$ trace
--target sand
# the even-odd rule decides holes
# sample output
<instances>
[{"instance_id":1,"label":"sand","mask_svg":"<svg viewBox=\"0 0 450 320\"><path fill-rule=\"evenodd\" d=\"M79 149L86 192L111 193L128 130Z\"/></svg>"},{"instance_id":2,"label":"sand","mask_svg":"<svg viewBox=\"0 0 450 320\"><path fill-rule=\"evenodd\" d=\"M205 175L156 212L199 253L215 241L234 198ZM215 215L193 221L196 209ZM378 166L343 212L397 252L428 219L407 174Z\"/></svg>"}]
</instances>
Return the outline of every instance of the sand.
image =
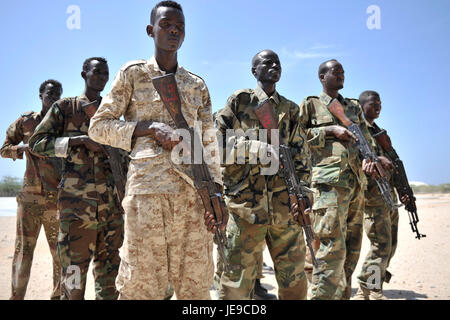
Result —
<instances>
[{"instance_id":1,"label":"sand","mask_svg":"<svg viewBox=\"0 0 450 320\"><path fill-rule=\"evenodd\" d=\"M421 233L425 233L427 237L420 240L416 240L410 228L407 213L402 207L400 211L399 234L399 242L396 254L392 260L390 270L393 275L391 282L383 287L387 298L398 300L423 299L450 299L450 268L448 264L450 260L450 195L427 194L418 196L418 213L421 220L418 225ZM10 294L11 265L14 248L15 232L15 216L5 216L14 211L15 201L10 198L0 198L0 299L8 299ZM41 230L35 253L26 299L48 299L51 292L51 257L43 230ZM277 285L273 271L265 271L262 283L272 293L277 294ZM367 239L364 235L361 256L353 278L354 293L357 287L356 277L360 271L363 260L367 253L369 244ZM89 271L86 295L86 299L94 299L94 293L92 273ZM264 253L264 260L267 265L274 266L267 249Z\"/></svg>"}]
</instances>

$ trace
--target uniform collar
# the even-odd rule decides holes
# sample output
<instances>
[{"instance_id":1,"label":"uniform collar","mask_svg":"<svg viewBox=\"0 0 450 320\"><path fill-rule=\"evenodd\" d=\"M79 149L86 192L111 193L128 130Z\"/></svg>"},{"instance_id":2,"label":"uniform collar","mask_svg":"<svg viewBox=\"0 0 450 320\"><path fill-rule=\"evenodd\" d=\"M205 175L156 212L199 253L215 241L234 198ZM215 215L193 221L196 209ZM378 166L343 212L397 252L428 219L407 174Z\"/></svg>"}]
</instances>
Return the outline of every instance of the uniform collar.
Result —
<instances>
[{"instance_id":1,"label":"uniform collar","mask_svg":"<svg viewBox=\"0 0 450 320\"><path fill-rule=\"evenodd\" d=\"M368 122L367 119L363 116L365 122L367 126L367 127L372 128L375 126L371 124L370 124L369 120Z\"/></svg>"},{"instance_id":2,"label":"uniform collar","mask_svg":"<svg viewBox=\"0 0 450 320\"><path fill-rule=\"evenodd\" d=\"M329 105L333 99L329 95L324 92L322 92L319 97L320 101L326 105ZM338 97L338 101L342 103L340 104L344 104L344 99L339 93Z\"/></svg>"},{"instance_id":3,"label":"uniform collar","mask_svg":"<svg viewBox=\"0 0 450 320\"><path fill-rule=\"evenodd\" d=\"M277 91L275 91L271 97L267 97L269 96L264 92L264 90L258 86L254 89L255 94L260 101L266 100L268 99L273 103L278 106L280 103L280 97Z\"/></svg>"},{"instance_id":4,"label":"uniform collar","mask_svg":"<svg viewBox=\"0 0 450 320\"><path fill-rule=\"evenodd\" d=\"M165 71L161 70L156 60L155 56L152 56L147 62L147 64L150 69L151 70L158 73L162 75L166 75L168 73ZM187 73L187 71L182 67L178 64L175 72L175 76L180 75Z\"/></svg>"},{"instance_id":5,"label":"uniform collar","mask_svg":"<svg viewBox=\"0 0 450 320\"><path fill-rule=\"evenodd\" d=\"M87 96L83 93L77 97L77 100L81 100L89 102L91 102ZM102 98L100 95L100 101L98 101L100 105Z\"/></svg>"}]
</instances>

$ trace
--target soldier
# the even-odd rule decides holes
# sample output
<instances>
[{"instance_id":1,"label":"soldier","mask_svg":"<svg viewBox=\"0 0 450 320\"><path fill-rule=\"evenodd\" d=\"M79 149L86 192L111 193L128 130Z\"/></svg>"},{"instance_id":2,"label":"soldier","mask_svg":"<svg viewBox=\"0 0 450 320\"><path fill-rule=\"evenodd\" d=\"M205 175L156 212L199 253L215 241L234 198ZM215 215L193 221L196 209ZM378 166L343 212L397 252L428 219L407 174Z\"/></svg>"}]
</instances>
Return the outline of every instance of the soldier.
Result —
<instances>
[{"instance_id":1,"label":"soldier","mask_svg":"<svg viewBox=\"0 0 450 320\"><path fill-rule=\"evenodd\" d=\"M57 187L61 178L61 160L56 158L44 158L32 153L29 148L28 142L36 127L42 120L53 103L62 97L62 84L55 80L47 80L40 85L39 96L42 101L42 108L40 112L26 112L10 126L7 131L6 139L1 149L1 156L5 158L22 159L25 152L27 161L23 187L17 198L18 205L17 214L17 223L15 249L12 266L12 291L10 299L15 300L23 300L25 296L30 274L35 246L43 224L53 261L53 291L50 299L60 299L60 285L61 265L56 253L56 247L59 225L56 202Z\"/></svg>"},{"instance_id":2,"label":"soldier","mask_svg":"<svg viewBox=\"0 0 450 320\"><path fill-rule=\"evenodd\" d=\"M382 291L383 282L390 282L391 275L387 269L397 247L398 215L398 210L394 210L387 206L374 180L370 180L365 195L364 228L367 236L371 243L370 248L358 277L360 287L353 299L358 300L387 300ZM360 103L363 109L365 121L369 130L372 135L377 132L374 120L379 117L381 110L381 103L379 94L374 91L364 91L359 98ZM377 154L384 168L388 172L393 169L393 165L387 155L383 151L382 147L373 139L373 147ZM391 179L391 196L395 203L397 198ZM372 281L374 274L381 276ZM375 268L379 268L374 272Z\"/></svg>"},{"instance_id":3,"label":"soldier","mask_svg":"<svg viewBox=\"0 0 450 320\"><path fill-rule=\"evenodd\" d=\"M329 60L320 65L318 74L324 90L319 97L314 96L306 98L300 106L300 122L307 130L308 141L311 148L313 163L312 186L315 190L313 207L314 233L321 243L317 253L317 259L320 264L319 268L314 268L312 278L311 299L349 299L351 294L351 277L358 260L361 247L364 193L367 183L363 170L369 174L374 174L374 164L363 161L363 166L359 157L359 150L354 144L354 135L347 129L340 125L337 119L328 111L327 106L331 103L332 99L337 98L343 106L346 114L354 122L360 125L367 138L371 139L363 118L361 108L357 100L344 98L339 94L339 90L343 88L344 78L344 70L341 64L335 60Z\"/></svg>"},{"instance_id":4,"label":"soldier","mask_svg":"<svg viewBox=\"0 0 450 320\"><path fill-rule=\"evenodd\" d=\"M109 74L107 62L104 58L94 57L85 60L81 74L85 82L85 90L81 96L62 99L53 104L45 118L37 128L29 143L34 152L44 156L55 156L63 158L63 174L58 193L58 207L60 218L60 229L58 237L58 252L62 266L61 291L62 299L78 300L84 298L86 279L90 261L93 260L96 299L117 299L118 293L114 285L120 261L118 250L123 243L123 220L119 202L114 191L115 185L108 158L103 147L90 139L87 135L90 120L87 114L84 105L95 101L100 104L101 98L100 94L108 80Z\"/></svg>"},{"instance_id":5,"label":"soldier","mask_svg":"<svg viewBox=\"0 0 450 320\"><path fill-rule=\"evenodd\" d=\"M131 151L125 198L122 203L125 211L125 238L121 253L121 264L116 284L120 294L119 299L165 299L168 284L172 286L178 299L210 299L209 289L212 283L214 270L212 253L213 245L212 235L217 229L210 213L206 213L188 172L189 165L175 165L171 158L171 150L179 141L172 138L174 123L154 87L151 78L174 72L181 98L183 114L189 126L193 126L195 121L201 122L200 126L203 133L213 128L211 101L207 87L202 79L178 65L177 52L183 42L185 34L185 20L181 5L172 1L164 1L157 4L151 12L151 24L147 26L147 34L154 39L155 55L149 60L137 60L125 64L116 75L111 91L105 98L91 122L89 136L97 142ZM220 166L217 162L208 166L216 182L221 185ZM214 146L214 139L203 139L203 146Z\"/></svg>"},{"instance_id":6,"label":"soldier","mask_svg":"<svg viewBox=\"0 0 450 320\"><path fill-rule=\"evenodd\" d=\"M222 167L226 204L230 213L230 219L227 228L228 247L226 251L226 256L230 270L221 274L219 299L250 299L255 283L258 262L266 243L274 262L275 273L279 288L278 295L280 299L306 299L307 287L307 280L304 272L305 244L301 227L293 220L289 205L289 198L285 181L278 171L278 165L274 174L264 175L264 165L261 161L255 164L249 161L251 156L265 150L274 150L273 146L257 139L259 129L263 128L254 112L253 108L266 99L270 99L270 103L279 122L280 143L286 144L291 148L299 178L308 184L310 172L310 154L303 131L298 122L299 109L297 105L279 94L275 89L281 75L281 65L277 54L270 50L264 50L255 55L252 61L252 73L257 81L256 89L246 89L237 91L229 98L225 107L216 117L217 128L224 138L223 148L230 144L234 144L234 148L229 155L225 148L224 153L227 157L236 158L236 147L245 146L245 161L229 164L225 163ZM247 130L246 135L226 137L229 129L240 130Z\"/></svg>"}]
</instances>

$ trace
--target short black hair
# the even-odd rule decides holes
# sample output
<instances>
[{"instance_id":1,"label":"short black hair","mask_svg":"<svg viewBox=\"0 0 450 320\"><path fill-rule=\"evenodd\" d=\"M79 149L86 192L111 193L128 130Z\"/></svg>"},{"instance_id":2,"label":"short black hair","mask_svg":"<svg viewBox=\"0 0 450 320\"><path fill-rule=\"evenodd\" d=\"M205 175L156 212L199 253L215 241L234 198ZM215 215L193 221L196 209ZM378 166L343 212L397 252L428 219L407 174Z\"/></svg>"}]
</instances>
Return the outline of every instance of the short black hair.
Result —
<instances>
[{"instance_id":1,"label":"short black hair","mask_svg":"<svg viewBox=\"0 0 450 320\"><path fill-rule=\"evenodd\" d=\"M107 64L107 60L105 58L101 57L93 57L86 59L83 64L83 71L88 72L90 67L90 62L94 60L96 60L104 63Z\"/></svg>"},{"instance_id":2,"label":"short black hair","mask_svg":"<svg viewBox=\"0 0 450 320\"><path fill-rule=\"evenodd\" d=\"M367 90L363 92L362 92L359 97L359 101L361 106L362 106L368 101L370 96L377 96L379 99L380 95L379 96L378 92L371 90Z\"/></svg>"},{"instance_id":3,"label":"short black hair","mask_svg":"<svg viewBox=\"0 0 450 320\"><path fill-rule=\"evenodd\" d=\"M325 74L323 73L329 72L327 71L331 68L329 68L328 63L333 61L338 62L336 59L331 59L326 61L321 64L320 65L318 70L318 74L320 78L320 74Z\"/></svg>"},{"instance_id":4,"label":"short black hair","mask_svg":"<svg viewBox=\"0 0 450 320\"><path fill-rule=\"evenodd\" d=\"M62 94L63 88L62 90L62 85L59 81L52 79L50 79L45 81L40 85L39 89L39 93L41 94L43 93L45 89L48 84L52 84L55 87L60 89Z\"/></svg>"},{"instance_id":5,"label":"short black hair","mask_svg":"<svg viewBox=\"0 0 450 320\"><path fill-rule=\"evenodd\" d=\"M260 53L267 52L271 52L278 56L277 53L270 49L266 49L259 51L257 54L256 53L252 59L252 68L255 67L256 63L257 62L259 57L262 54Z\"/></svg>"},{"instance_id":6,"label":"short black hair","mask_svg":"<svg viewBox=\"0 0 450 320\"><path fill-rule=\"evenodd\" d=\"M151 12L150 21L151 25L154 25L156 18L156 13L158 8L161 7L168 7L176 9L182 12L183 12L182 8L180 4L174 1L162 1L157 4L154 7Z\"/></svg>"}]
</instances>

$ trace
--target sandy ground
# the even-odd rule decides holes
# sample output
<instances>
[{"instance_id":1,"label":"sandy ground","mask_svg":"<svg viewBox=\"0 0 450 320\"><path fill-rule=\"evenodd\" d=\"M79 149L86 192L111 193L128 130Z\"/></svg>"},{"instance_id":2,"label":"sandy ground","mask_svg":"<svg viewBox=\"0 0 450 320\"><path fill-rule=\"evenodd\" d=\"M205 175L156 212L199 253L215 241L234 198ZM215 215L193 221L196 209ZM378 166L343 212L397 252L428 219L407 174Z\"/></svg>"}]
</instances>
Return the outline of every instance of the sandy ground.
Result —
<instances>
[{"instance_id":1,"label":"sandy ground","mask_svg":"<svg viewBox=\"0 0 450 320\"><path fill-rule=\"evenodd\" d=\"M407 213L404 209L400 208L399 237L399 242L396 254L392 260L390 270L393 275L391 282L384 286L385 294L388 298L397 300L414 299L450 299L450 230L450 195L435 195L430 194L418 196L419 230L428 236L420 240L415 239L409 225ZM15 238L15 216L8 216L15 211L15 198L0 198L0 299L8 299L10 294L11 265ZM35 252L33 265L29 284L26 299L48 299L51 291L51 258L43 230L41 232ZM272 293L277 294L277 286L273 271L265 271L262 283ZM357 287L356 277L361 268L362 262L368 251L368 239L364 236L361 256L353 278L354 293ZM86 299L94 299L94 294L92 272L88 276ZM267 265L273 266L270 256L267 249L264 253L264 260Z\"/></svg>"}]
</instances>

